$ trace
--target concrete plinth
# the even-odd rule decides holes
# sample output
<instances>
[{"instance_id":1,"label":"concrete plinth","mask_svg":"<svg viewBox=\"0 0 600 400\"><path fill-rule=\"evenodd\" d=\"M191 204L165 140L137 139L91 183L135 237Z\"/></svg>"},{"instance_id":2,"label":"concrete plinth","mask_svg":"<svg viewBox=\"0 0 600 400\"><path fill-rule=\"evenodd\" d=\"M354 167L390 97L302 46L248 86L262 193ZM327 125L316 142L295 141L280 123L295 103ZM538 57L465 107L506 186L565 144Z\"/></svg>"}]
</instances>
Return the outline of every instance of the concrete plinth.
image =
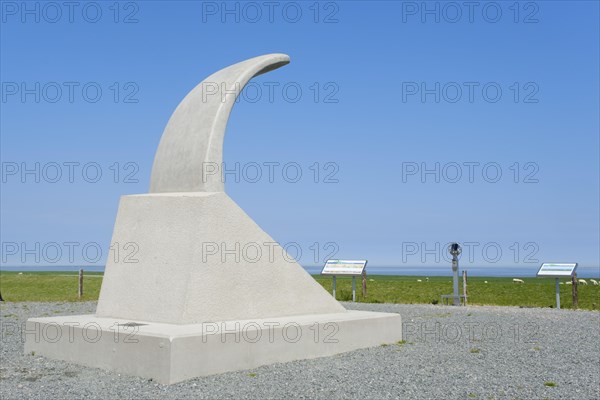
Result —
<instances>
[{"instance_id":1,"label":"concrete plinth","mask_svg":"<svg viewBox=\"0 0 600 400\"><path fill-rule=\"evenodd\" d=\"M401 316L397 314L357 311L346 311L340 313L192 324L182 325L98 317L89 315L42 318L32 318L27 321L25 351L53 358L136 376L151 378L160 383L170 384L201 376L254 368L274 363L321 357L402 340Z\"/></svg>"}]
</instances>

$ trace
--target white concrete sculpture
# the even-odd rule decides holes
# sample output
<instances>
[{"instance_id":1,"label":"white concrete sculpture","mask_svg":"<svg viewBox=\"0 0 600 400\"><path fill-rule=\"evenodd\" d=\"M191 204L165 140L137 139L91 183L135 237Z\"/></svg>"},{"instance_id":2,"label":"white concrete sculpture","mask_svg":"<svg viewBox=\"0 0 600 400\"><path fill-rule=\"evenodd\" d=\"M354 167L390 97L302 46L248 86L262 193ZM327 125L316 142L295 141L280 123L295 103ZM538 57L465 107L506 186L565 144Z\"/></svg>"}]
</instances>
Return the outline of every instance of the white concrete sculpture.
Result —
<instances>
[{"instance_id":1,"label":"white concrete sculpture","mask_svg":"<svg viewBox=\"0 0 600 400\"><path fill-rule=\"evenodd\" d=\"M280 53L254 58L228 67L208 77L187 95L174 112L165 129L155 157L149 194L122 196L111 243L130 244L137 252L127 260L108 258L96 315L29 319L24 351L153 379L163 383L172 383L199 376L250 368L271 363L324 356L401 340L401 317L397 314L347 311L334 299L227 195L220 175L202 173L206 165L221 165L224 134L230 112L239 93L251 78L289 63L289 56ZM44 340L44 331L59 326L60 339Z\"/></svg>"},{"instance_id":2,"label":"white concrete sculpture","mask_svg":"<svg viewBox=\"0 0 600 400\"><path fill-rule=\"evenodd\" d=\"M212 163L221 165L225 132L230 113L238 96L244 87L252 78L278 68L290 62L289 56L282 54L271 54L250 59L225 68L211 75L193 89L179 105L171 117L162 136L154 161L150 189L150 193L175 192L224 192L224 183L220 176L209 174L203 179L202 172L205 165Z\"/></svg>"}]
</instances>

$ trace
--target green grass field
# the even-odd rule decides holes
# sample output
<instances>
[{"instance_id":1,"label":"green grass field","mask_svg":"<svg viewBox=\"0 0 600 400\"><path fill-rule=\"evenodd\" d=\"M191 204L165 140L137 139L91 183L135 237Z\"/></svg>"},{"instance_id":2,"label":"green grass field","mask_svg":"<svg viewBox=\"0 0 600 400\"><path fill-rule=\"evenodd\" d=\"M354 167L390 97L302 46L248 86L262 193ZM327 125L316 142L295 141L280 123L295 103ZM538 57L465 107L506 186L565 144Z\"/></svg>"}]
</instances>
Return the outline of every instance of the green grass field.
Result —
<instances>
[{"instance_id":1,"label":"green grass field","mask_svg":"<svg viewBox=\"0 0 600 400\"><path fill-rule=\"evenodd\" d=\"M78 296L78 274L71 272L23 272L22 274L15 272L0 272L0 292L4 300L13 302L30 301L36 302L45 301L79 301ZM84 295L81 301L90 301L98 299L103 273L97 273L87 272L84 276Z\"/></svg>"},{"instance_id":2,"label":"green grass field","mask_svg":"<svg viewBox=\"0 0 600 400\"><path fill-rule=\"evenodd\" d=\"M554 279L534 278L523 278L524 284L513 283L511 278L470 277L468 281L468 305L490 305L536 307L555 307L555 284ZM357 277L357 301L374 303L435 304L439 302L441 294L452 294L452 288L451 277L430 277L428 282L425 277L411 276L369 276L367 280L367 297L363 298L361 290L361 279ZM578 285L578 309L600 310L600 286L592 286L588 279L588 285ZM347 301L352 299L351 284L351 277L345 278L337 277L337 299ZM560 288L561 294L561 308L572 308L572 286L562 284ZM330 292L332 288L332 277L315 276L316 280ZM462 294L462 277L459 282Z\"/></svg>"},{"instance_id":3,"label":"green grass field","mask_svg":"<svg viewBox=\"0 0 600 400\"><path fill-rule=\"evenodd\" d=\"M554 279L532 278L523 278L525 284L514 284L511 278L494 278L472 277L469 281L468 291L469 297L468 302L472 305L490 305L536 307L555 307ZM361 279L357 279L357 301L374 303L435 304L440 301L440 295L452 293L451 277L430 277L428 282L425 277L411 276L369 276L367 283L367 297L363 298L361 292ZM63 272L25 272L21 274L14 272L0 272L0 291L5 301L79 301L77 294L78 286L77 273ZM600 310L600 286L590 285L578 285L579 309ZM84 280L84 294L83 301L97 300L102 279L102 273L86 273ZM351 300L351 278L337 277L337 299L345 301ZM561 308L572 308L572 287L568 285L561 285ZM313 276L327 291L331 292L332 284L332 277Z\"/></svg>"}]
</instances>

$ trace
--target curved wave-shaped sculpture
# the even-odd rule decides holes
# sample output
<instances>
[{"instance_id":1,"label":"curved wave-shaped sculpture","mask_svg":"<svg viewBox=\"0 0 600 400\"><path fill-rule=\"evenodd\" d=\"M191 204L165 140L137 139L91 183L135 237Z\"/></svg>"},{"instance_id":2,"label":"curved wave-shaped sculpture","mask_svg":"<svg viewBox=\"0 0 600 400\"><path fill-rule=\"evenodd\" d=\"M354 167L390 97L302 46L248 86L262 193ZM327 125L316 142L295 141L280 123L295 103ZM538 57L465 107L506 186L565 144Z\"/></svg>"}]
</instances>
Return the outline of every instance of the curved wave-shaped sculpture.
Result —
<instances>
[{"instance_id":1,"label":"curved wave-shaped sculpture","mask_svg":"<svg viewBox=\"0 0 600 400\"><path fill-rule=\"evenodd\" d=\"M291 62L289 56L282 54L270 54L253 58L227 67L211 75L194 88L182 101L171 116L162 136L156 153L151 174L150 193L179 192L224 192L224 184L219 173L212 173L216 165L221 169L224 136L230 113L237 98L246 84L254 77L278 68Z\"/></svg>"}]
</instances>

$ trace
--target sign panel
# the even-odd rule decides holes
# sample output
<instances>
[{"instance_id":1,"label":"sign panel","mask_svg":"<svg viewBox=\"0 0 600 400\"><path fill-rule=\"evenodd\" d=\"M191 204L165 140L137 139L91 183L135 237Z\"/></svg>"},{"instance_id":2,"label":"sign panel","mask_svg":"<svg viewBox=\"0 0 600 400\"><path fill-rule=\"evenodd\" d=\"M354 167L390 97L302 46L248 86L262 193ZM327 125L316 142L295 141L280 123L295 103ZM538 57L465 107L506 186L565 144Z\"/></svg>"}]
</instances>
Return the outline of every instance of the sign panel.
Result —
<instances>
[{"instance_id":1,"label":"sign panel","mask_svg":"<svg viewBox=\"0 0 600 400\"><path fill-rule=\"evenodd\" d=\"M321 274L326 275L361 275L367 264L367 260L327 260L327 261L321 273Z\"/></svg>"},{"instance_id":2,"label":"sign panel","mask_svg":"<svg viewBox=\"0 0 600 400\"><path fill-rule=\"evenodd\" d=\"M577 263L543 263L537 273L537 277L572 277L575 270L577 266Z\"/></svg>"}]
</instances>

